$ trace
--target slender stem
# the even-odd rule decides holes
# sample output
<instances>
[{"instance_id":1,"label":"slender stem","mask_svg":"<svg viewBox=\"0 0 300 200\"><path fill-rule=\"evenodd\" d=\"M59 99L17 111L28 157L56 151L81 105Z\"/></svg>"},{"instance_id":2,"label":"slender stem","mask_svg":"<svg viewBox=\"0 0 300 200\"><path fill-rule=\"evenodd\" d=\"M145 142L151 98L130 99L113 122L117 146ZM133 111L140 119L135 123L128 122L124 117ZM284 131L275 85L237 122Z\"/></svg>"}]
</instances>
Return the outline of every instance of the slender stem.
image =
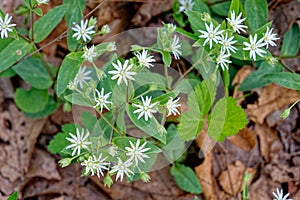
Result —
<instances>
[{"instance_id":1,"label":"slender stem","mask_svg":"<svg viewBox=\"0 0 300 200\"><path fill-rule=\"evenodd\" d=\"M281 61L283 60L279 60L280 64L281 64L288 70L293 73L295 73L295 71L288 66Z\"/></svg>"},{"instance_id":2,"label":"slender stem","mask_svg":"<svg viewBox=\"0 0 300 200\"><path fill-rule=\"evenodd\" d=\"M195 65L192 66L178 79L175 83L171 89L173 90L185 77L187 75L195 68Z\"/></svg>"},{"instance_id":3,"label":"slender stem","mask_svg":"<svg viewBox=\"0 0 300 200\"><path fill-rule=\"evenodd\" d=\"M299 98L297 101L292 104L289 108L290 109L294 107L300 100Z\"/></svg>"},{"instance_id":4,"label":"slender stem","mask_svg":"<svg viewBox=\"0 0 300 200\"><path fill-rule=\"evenodd\" d=\"M33 26L34 22L34 15L32 3L32 0L30 0L29 4L30 2L30 16L31 20L30 21L31 25L30 23L31 29L31 39L33 42L34 38L34 30Z\"/></svg>"},{"instance_id":5,"label":"slender stem","mask_svg":"<svg viewBox=\"0 0 300 200\"><path fill-rule=\"evenodd\" d=\"M117 129L116 129L114 125L100 112L98 112L100 115L105 121L109 126L111 126L114 131L121 136L124 135Z\"/></svg>"},{"instance_id":6,"label":"slender stem","mask_svg":"<svg viewBox=\"0 0 300 200\"><path fill-rule=\"evenodd\" d=\"M168 66L166 65L164 65L164 73L166 80L166 86L167 90L171 89L169 87L168 74Z\"/></svg>"}]
</instances>

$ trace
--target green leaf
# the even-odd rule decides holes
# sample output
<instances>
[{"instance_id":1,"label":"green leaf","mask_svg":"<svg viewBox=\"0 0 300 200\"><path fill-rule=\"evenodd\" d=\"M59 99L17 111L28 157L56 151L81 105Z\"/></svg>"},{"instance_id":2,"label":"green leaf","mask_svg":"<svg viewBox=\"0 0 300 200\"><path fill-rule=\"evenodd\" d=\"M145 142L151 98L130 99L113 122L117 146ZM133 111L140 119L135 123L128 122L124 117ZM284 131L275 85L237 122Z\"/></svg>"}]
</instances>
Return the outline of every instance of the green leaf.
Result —
<instances>
[{"instance_id":1,"label":"green leaf","mask_svg":"<svg viewBox=\"0 0 300 200\"><path fill-rule=\"evenodd\" d=\"M267 85L271 83L271 81L267 79L268 75L274 72L278 72L282 71L282 65L277 64L274 67L269 65L265 60L259 67L257 71L253 72L249 75L246 78L240 85L239 88L240 91L248 91L252 89L262 87Z\"/></svg>"},{"instance_id":2,"label":"green leaf","mask_svg":"<svg viewBox=\"0 0 300 200\"><path fill-rule=\"evenodd\" d=\"M165 89L166 87L166 81L165 77L160 74L151 72L141 72L134 76L135 80L134 83L137 84L139 85L137 86L141 86L150 85L154 87L154 88L161 89Z\"/></svg>"},{"instance_id":3,"label":"green leaf","mask_svg":"<svg viewBox=\"0 0 300 200\"><path fill-rule=\"evenodd\" d=\"M84 61L84 58L82 58L83 52L72 52L68 54L63 61L58 74L57 83L57 88L56 90L59 97L66 89L70 81L73 81L77 74L79 70L79 69Z\"/></svg>"},{"instance_id":4,"label":"green leaf","mask_svg":"<svg viewBox=\"0 0 300 200\"><path fill-rule=\"evenodd\" d=\"M48 89L52 84L53 83L51 78L43 63L40 58L34 57L29 57L29 58L20 62L16 65L13 68L14 71L26 82L33 87L34 87L38 89ZM48 67L50 68L49 64Z\"/></svg>"},{"instance_id":5,"label":"green leaf","mask_svg":"<svg viewBox=\"0 0 300 200\"><path fill-rule=\"evenodd\" d=\"M163 143L167 142L166 141L166 136L158 133L158 128L156 123L154 120L156 119L152 119L155 117L150 118L147 122L142 116L140 119L137 119L138 115L138 113L133 113L136 108L132 105L126 105L126 111L130 119L133 123L136 126L144 132L149 135L157 139Z\"/></svg>"},{"instance_id":6,"label":"green leaf","mask_svg":"<svg viewBox=\"0 0 300 200\"><path fill-rule=\"evenodd\" d=\"M197 30L205 30L205 25L203 19L202 21L202 17L201 13L200 13L196 11L195 11L190 10L185 12L188 17L188 19L191 25L192 30L193 30L196 36L200 35L200 32Z\"/></svg>"},{"instance_id":7,"label":"green leaf","mask_svg":"<svg viewBox=\"0 0 300 200\"><path fill-rule=\"evenodd\" d=\"M203 81L202 80L201 84L197 85L195 89L195 93L199 108L202 115L203 116L207 115L215 99L216 93L216 88L211 80L208 79Z\"/></svg>"},{"instance_id":8,"label":"green leaf","mask_svg":"<svg viewBox=\"0 0 300 200\"><path fill-rule=\"evenodd\" d=\"M172 58L170 53L165 51L163 51L162 54L163 63L168 67L170 67L170 66L172 62Z\"/></svg>"},{"instance_id":9,"label":"green leaf","mask_svg":"<svg viewBox=\"0 0 300 200\"><path fill-rule=\"evenodd\" d=\"M171 167L171 174L174 178L176 182L179 187L180 188L185 191L188 192L195 194L201 194L202 192L202 188L195 173L191 168L181 164L177 164Z\"/></svg>"},{"instance_id":10,"label":"green leaf","mask_svg":"<svg viewBox=\"0 0 300 200\"><path fill-rule=\"evenodd\" d=\"M268 7L267 0L245 0L245 10L247 19L249 23L249 26L252 31L253 32L257 30L260 27L267 23L268 17Z\"/></svg>"},{"instance_id":11,"label":"green leaf","mask_svg":"<svg viewBox=\"0 0 300 200\"><path fill-rule=\"evenodd\" d=\"M41 111L34 113L26 113L25 111L25 115L30 118L34 119L41 118L48 116L56 111L60 105L60 104L59 100L58 102L55 101L53 96L49 96L49 99L47 104L42 111Z\"/></svg>"},{"instance_id":12,"label":"green leaf","mask_svg":"<svg viewBox=\"0 0 300 200\"><path fill-rule=\"evenodd\" d=\"M48 102L49 95L48 94L48 90L41 90L33 88L27 91L22 88L18 88L15 93L14 99L16 104L22 111L30 113L35 113L43 110L47 104Z\"/></svg>"},{"instance_id":13,"label":"green leaf","mask_svg":"<svg viewBox=\"0 0 300 200\"><path fill-rule=\"evenodd\" d=\"M73 93L71 94L70 94L64 97L66 100L73 104L79 105L82 106L92 107L93 106L89 99L83 96L82 94L78 93Z\"/></svg>"},{"instance_id":14,"label":"green leaf","mask_svg":"<svg viewBox=\"0 0 300 200\"><path fill-rule=\"evenodd\" d=\"M207 132L210 137L219 142L224 141L225 138L229 136L237 134L239 130L243 129L247 123L247 117L243 109L239 106L237 104L236 100L230 97L224 97L217 102L212 111L210 115Z\"/></svg>"},{"instance_id":15,"label":"green leaf","mask_svg":"<svg viewBox=\"0 0 300 200\"><path fill-rule=\"evenodd\" d=\"M117 137L113 139L113 144L124 150L126 150L125 147L130 147L130 145L129 141L130 141L134 144L136 144L137 138L129 137ZM161 152L161 149L156 146L150 142L148 141L144 148L152 148L144 153L147 154L155 153L156 154ZM142 138L141 141L140 146L145 143L145 142Z\"/></svg>"},{"instance_id":16,"label":"green leaf","mask_svg":"<svg viewBox=\"0 0 300 200\"><path fill-rule=\"evenodd\" d=\"M66 11L65 16L64 18L67 23L68 28L72 27L73 25L73 23L79 23L80 19L84 18L83 17L83 11L85 7L85 1L83 0L69 1L71 0L63 0L63 5L67 6L66 7ZM75 40L77 39L72 37L72 36L74 33L72 30L71 28L68 32L67 42L69 50L74 52L79 44L79 41Z\"/></svg>"},{"instance_id":17,"label":"green leaf","mask_svg":"<svg viewBox=\"0 0 300 200\"><path fill-rule=\"evenodd\" d=\"M224 1L226 2L221 2L213 5L211 6L210 7L211 10L218 15L223 17L227 17L228 15L229 9L230 11L231 2L229 1Z\"/></svg>"},{"instance_id":18,"label":"green leaf","mask_svg":"<svg viewBox=\"0 0 300 200\"><path fill-rule=\"evenodd\" d=\"M8 69L0 73L0 77L3 77L8 78L12 77L16 75L16 72L11 68Z\"/></svg>"},{"instance_id":19,"label":"green leaf","mask_svg":"<svg viewBox=\"0 0 300 200\"><path fill-rule=\"evenodd\" d=\"M235 11L235 14L238 15L240 9L241 1L239 0L232 0L231 3L230 8L230 12L228 12L228 16L230 19L231 15L231 11Z\"/></svg>"},{"instance_id":20,"label":"green leaf","mask_svg":"<svg viewBox=\"0 0 300 200\"><path fill-rule=\"evenodd\" d=\"M290 30L286 32L284 36L280 55L283 57L291 57L296 56L299 50L300 44L300 31L299 26L296 22L291 28Z\"/></svg>"},{"instance_id":21,"label":"green leaf","mask_svg":"<svg viewBox=\"0 0 300 200\"><path fill-rule=\"evenodd\" d=\"M274 72L274 73L267 75L266 78L268 81L273 82L281 86L292 89L296 90L300 90L300 75L295 73L287 72Z\"/></svg>"},{"instance_id":22,"label":"green leaf","mask_svg":"<svg viewBox=\"0 0 300 200\"><path fill-rule=\"evenodd\" d=\"M60 22L62 19L66 11L66 6L62 5L60 6L58 6L52 9L45 15L35 22L33 27L34 33L34 42L37 43L38 43L44 40L54 29Z\"/></svg>"},{"instance_id":23,"label":"green leaf","mask_svg":"<svg viewBox=\"0 0 300 200\"><path fill-rule=\"evenodd\" d=\"M0 58L1 62L0 69L0 73L6 70L7 69L22 58L29 52L32 47L32 45L26 41L22 39L18 39L20 40L15 40L7 45L0 53Z\"/></svg>"},{"instance_id":24,"label":"green leaf","mask_svg":"<svg viewBox=\"0 0 300 200\"><path fill-rule=\"evenodd\" d=\"M14 193L7 198L7 200L17 200L18 198L18 193L16 190Z\"/></svg>"},{"instance_id":25,"label":"green leaf","mask_svg":"<svg viewBox=\"0 0 300 200\"><path fill-rule=\"evenodd\" d=\"M194 2L194 6L193 6L192 10L197 12L200 13L206 12L206 13L210 14L210 11L207 5L208 4L206 4L203 2L199 0L195 1L192 2Z\"/></svg>"},{"instance_id":26,"label":"green leaf","mask_svg":"<svg viewBox=\"0 0 300 200\"><path fill-rule=\"evenodd\" d=\"M43 11L39 8L34 8L33 11L35 13L39 16L43 16Z\"/></svg>"}]
</instances>

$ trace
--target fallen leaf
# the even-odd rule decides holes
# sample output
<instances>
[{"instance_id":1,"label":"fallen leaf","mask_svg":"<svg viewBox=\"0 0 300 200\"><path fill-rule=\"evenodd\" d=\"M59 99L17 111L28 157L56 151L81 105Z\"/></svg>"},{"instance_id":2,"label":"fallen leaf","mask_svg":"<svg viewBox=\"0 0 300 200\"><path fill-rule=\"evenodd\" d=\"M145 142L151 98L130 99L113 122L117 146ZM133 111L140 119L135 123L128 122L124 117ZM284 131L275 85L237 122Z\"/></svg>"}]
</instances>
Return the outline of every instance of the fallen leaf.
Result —
<instances>
[{"instance_id":1,"label":"fallen leaf","mask_svg":"<svg viewBox=\"0 0 300 200\"><path fill-rule=\"evenodd\" d=\"M208 136L207 131L207 123L208 122L204 121L202 131L201 129L200 133L195 140L195 141L197 145L201 150L203 154L203 156L205 156L210 153L213 149L217 142L212 139L212 138Z\"/></svg>"},{"instance_id":2,"label":"fallen leaf","mask_svg":"<svg viewBox=\"0 0 300 200\"><path fill-rule=\"evenodd\" d=\"M232 81L232 86L234 86L233 97L233 98L238 99L238 104L240 105L243 100L244 100L244 96L243 92L242 92L238 90L240 85L245 79L252 71L252 68L249 66L244 66L239 70Z\"/></svg>"},{"instance_id":3,"label":"fallen leaf","mask_svg":"<svg viewBox=\"0 0 300 200\"><path fill-rule=\"evenodd\" d=\"M281 109L284 107L293 103L300 98L300 94L297 93L297 91L281 87L275 84L271 84L263 88L263 89L258 100L258 104L257 105L253 104L248 104L247 107L246 112L251 119L251 120L260 124L263 124L265 118L270 114L276 110Z\"/></svg>"},{"instance_id":4,"label":"fallen leaf","mask_svg":"<svg viewBox=\"0 0 300 200\"><path fill-rule=\"evenodd\" d=\"M234 165L229 165L227 170L223 171L218 178L220 184L226 193L235 196L242 190L244 173L247 172L253 175L251 176L253 177L256 171L252 168L248 168L246 169L243 164L243 163L237 160ZM231 189L231 185L232 183L232 187ZM231 183L230 181L231 179Z\"/></svg>"},{"instance_id":5,"label":"fallen leaf","mask_svg":"<svg viewBox=\"0 0 300 200\"><path fill-rule=\"evenodd\" d=\"M28 171L31 158L37 138L42 130L43 127L47 119L41 119L37 120L27 119L16 107L13 103L9 103L8 109L0 113L0 139L1 143L0 148L0 190L2 194L8 195L17 190L24 180L24 176Z\"/></svg>"},{"instance_id":6,"label":"fallen leaf","mask_svg":"<svg viewBox=\"0 0 300 200\"><path fill-rule=\"evenodd\" d=\"M249 151L255 147L256 145L256 137L254 131L246 127L247 128L242 129L237 135L233 135L233 136L227 138L231 143L240 148L244 150L245 151Z\"/></svg>"}]
</instances>

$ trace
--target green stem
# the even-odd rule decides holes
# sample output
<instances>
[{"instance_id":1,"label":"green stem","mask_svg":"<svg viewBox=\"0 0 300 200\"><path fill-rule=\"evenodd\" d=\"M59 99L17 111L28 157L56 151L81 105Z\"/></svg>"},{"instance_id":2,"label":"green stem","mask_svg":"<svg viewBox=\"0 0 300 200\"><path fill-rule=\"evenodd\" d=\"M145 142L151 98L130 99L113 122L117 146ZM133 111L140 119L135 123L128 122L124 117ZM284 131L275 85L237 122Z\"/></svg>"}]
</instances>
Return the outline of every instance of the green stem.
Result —
<instances>
[{"instance_id":1,"label":"green stem","mask_svg":"<svg viewBox=\"0 0 300 200\"><path fill-rule=\"evenodd\" d=\"M193 34L189 32L188 32L183 29L177 27L176 30L176 32L180 33L182 35L186 36L186 37L191 39L194 40L198 40L199 38Z\"/></svg>"},{"instance_id":2,"label":"green stem","mask_svg":"<svg viewBox=\"0 0 300 200\"><path fill-rule=\"evenodd\" d=\"M164 73L166 80L166 86L167 90L171 89L169 88L168 75L168 66L164 65Z\"/></svg>"},{"instance_id":3,"label":"green stem","mask_svg":"<svg viewBox=\"0 0 300 200\"><path fill-rule=\"evenodd\" d=\"M229 70L226 70L222 71L224 86L225 92L225 96L228 97L229 95L229 89L230 81Z\"/></svg>"}]
</instances>

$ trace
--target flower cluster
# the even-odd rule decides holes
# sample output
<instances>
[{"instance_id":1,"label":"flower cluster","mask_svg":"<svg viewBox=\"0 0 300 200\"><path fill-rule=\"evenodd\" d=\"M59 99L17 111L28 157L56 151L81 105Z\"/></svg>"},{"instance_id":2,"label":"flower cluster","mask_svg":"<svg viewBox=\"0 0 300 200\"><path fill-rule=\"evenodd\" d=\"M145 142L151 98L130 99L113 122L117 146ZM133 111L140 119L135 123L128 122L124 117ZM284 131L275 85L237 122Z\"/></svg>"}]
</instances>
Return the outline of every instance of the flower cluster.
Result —
<instances>
[{"instance_id":1,"label":"flower cluster","mask_svg":"<svg viewBox=\"0 0 300 200\"><path fill-rule=\"evenodd\" d=\"M233 11L230 12L230 18L226 18L228 23L228 30L221 30L221 24L216 26L212 21L209 24L205 22L205 26L206 30L197 30L202 34L198 37L204 39L203 46L209 45L209 49L213 49L214 45L221 50L220 51L216 58L217 67L221 67L223 71L224 70L228 69L228 65L231 63L230 58L231 54L237 52L237 48L234 46L237 42L234 36L234 32L239 34L242 32L246 33L247 26L242 23L247 19L242 17L242 13L239 13L236 17L236 13ZM243 42L244 48L242 49L249 52L249 56L255 61L257 55L261 57L267 52L262 48L268 48L270 44L270 46L276 46L276 43L274 41L278 40L272 29L267 28L266 32L264 33L262 37L258 39L258 33L249 36L250 42Z\"/></svg>"}]
</instances>

